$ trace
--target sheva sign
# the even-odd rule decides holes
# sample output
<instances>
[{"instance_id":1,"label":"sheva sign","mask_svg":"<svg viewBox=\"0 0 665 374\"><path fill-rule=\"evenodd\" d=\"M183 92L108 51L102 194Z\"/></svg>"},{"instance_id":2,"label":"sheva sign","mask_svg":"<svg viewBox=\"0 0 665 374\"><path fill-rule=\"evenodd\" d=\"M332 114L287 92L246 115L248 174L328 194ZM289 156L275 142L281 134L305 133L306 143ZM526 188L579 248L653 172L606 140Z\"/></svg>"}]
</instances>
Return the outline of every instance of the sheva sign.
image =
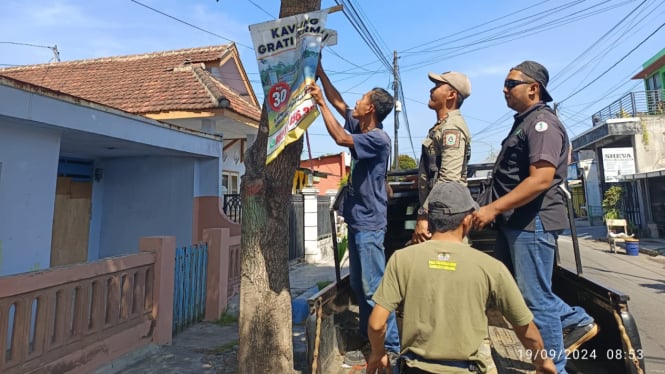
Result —
<instances>
[{"instance_id":1,"label":"sheva sign","mask_svg":"<svg viewBox=\"0 0 665 374\"><path fill-rule=\"evenodd\" d=\"M314 81L322 44L335 44L327 39L336 40L336 34L324 29L328 11L316 11L249 26L259 67L262 84L266 98L264 103L267 107L269 126L266 163L269 163L276 158L285 146L299 139L308 127L319 114L317 107L310 94L306 92L306 86Z\"/></svg>"},{"instance_id":2,"label":"sheva sign","mask_svg":"<svg viewBox=\"0 0 665 374\"><path fill-rule=\"evenodd\" d=\"M618 148L602 148L603 167L605 178L605 183L620 182L620 176L625 175L630 175L635 174L634 152L632 147L622 147Z\"/></svg>"}]
</instances>

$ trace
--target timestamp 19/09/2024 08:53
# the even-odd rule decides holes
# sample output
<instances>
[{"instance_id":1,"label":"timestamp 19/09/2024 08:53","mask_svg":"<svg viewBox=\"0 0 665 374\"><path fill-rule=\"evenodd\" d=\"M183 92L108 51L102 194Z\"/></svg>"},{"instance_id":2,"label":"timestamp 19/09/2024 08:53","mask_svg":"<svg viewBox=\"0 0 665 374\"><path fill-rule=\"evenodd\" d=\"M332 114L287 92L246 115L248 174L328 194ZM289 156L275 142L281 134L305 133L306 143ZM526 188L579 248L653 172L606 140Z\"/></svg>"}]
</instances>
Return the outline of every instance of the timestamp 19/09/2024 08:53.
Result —
<instances>
[{"instance_id":1,"label":"timestamp 19/09/2024 08:53","mask_svg":"<svg viewBox=\"0 0 665 374\"><path fill-rule=\"evenodd\" d=\"M628 350L616 349L612 349L601 352L594 349L576 349L578 350L570 351L566 350L565 353L568 358L576 360L590 360L605 359L610 360L637 359L643 359L644 355L642 349ZM524 358L532 360L539 355L543 357L554 357L557 352L550 352L546 350L543 350L535 352L527 349L518 353Z\"/></svg>"}]
</instances>

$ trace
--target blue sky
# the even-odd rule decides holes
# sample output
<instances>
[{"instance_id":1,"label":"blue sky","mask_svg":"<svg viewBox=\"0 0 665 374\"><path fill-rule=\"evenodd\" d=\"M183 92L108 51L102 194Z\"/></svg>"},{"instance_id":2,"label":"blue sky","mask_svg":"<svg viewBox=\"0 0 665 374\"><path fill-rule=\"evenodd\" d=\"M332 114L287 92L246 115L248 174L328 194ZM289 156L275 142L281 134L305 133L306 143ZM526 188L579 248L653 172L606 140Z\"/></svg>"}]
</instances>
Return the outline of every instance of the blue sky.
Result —
<instances>
[{"instance_id":1,"label":"blue sky","mask_svg":"<svg viewBox=\"0 0 665 374\"><path fill-rule=\"evenodd\" d=\"M646 61L665 47L665 0L491 1L487 0L454 2L427 0L392 1L354 0L354 5L388 61L392 62L393 51L397 50L409 127L401 116L398 139L400 154L420 157L420 141L437 118L427 106L431 84L426 76L428 72L460 71L469 75L473 92L461 108L472 133L472 161L480 162L499 149L501 141L512 124L512 113L506 106L501 92L503 80L511 67L526 59L542 62L550 72L549 92L560 105L560 115L572 138L591 127L591 115L631 91L643 91L642 81L630 80ZM279 13L279 0L144 0L140 2L207 31L186 25L128 0L35 0L31 1L3 0L0 6L0 64L6 66L47 63L53 58L51 49L13 44L22 43L43 46L57 46L62 61L124 55L223 44L235 41L258 98L262 99L255 57L247 25L274 19ZM329 15L327 27L339 31L338 45L324 51L323 65L350 106L366 91L376 86L392 90L392 73L380 63L342 12ZM309 129L313 157L343 151L328 136L322 121L318 120ZM393 114L385 122L385 130L394 135ZM334 6L334 0L322 0L322 9Z\"/></svg>"}]
</instances>

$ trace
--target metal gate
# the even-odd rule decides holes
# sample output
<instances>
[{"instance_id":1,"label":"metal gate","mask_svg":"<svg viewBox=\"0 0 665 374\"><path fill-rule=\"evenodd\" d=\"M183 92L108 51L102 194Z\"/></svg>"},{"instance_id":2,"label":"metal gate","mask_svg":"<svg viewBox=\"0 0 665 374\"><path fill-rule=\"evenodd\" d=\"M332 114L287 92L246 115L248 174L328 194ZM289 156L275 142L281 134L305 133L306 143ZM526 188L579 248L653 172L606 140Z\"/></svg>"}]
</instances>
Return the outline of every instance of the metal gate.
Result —
<instances>
[{"instance_id":1,"label":"metal gate","mask_svg":"<svg viewBox=\"0 0 665 374\"><path fill-rule=\"evenodd\" d=\"M302 195L298 194L294 194L292 197L289 213L289 260L299 259L304 257L304 199Z\"/></svg>"},{"instance_id":2,"label":"metal gate","mask_svg":"<svg viewBox=\"0 0 665 374\"><path fill-rule=\"evenodd\" d=\"M208 249L207 242L202 244L176 248L174 280L173 323L172 335L174 335L180 332L187 327L202 320L205 312L206 298L206 281L207 277Z\"/></svg>"},{"instance_id":3,"label":"metal gate","mask_svg":"<svg viewBox=\"0 0 665 374\"><path fill-rule=\"evenodd\" d=\"M630 224L642 228L641 216L640 207L638 199L638 194L636 182L625 182L620 184L623 190L622 200L620 204L622 205L621 209L624 214L624 218L626 218Z\"/></svg>"},{"instance_id":4,"label":"metal gate","mask_svg":"<svg viewBox=\"0 0 665 374\"><path fill-rule=\"evenodd\" d=\"M317 196L317 239L320 240L324 238L328 237L332 235L332 231L330 219L330 196Z\"/></svg>"},{"instance_id":5,"label":"metal gate","mask_svg":"<svg viewBox=\"0 0 665 374\"><path fill-rule=\"evenodd\" d=\"M584 187L581 185L570 188L570 190L572 197L572 203L574 211L575 217L586 217L587 213L585 209L586 208L586 204Z\"/></svg>"}]
</instances>

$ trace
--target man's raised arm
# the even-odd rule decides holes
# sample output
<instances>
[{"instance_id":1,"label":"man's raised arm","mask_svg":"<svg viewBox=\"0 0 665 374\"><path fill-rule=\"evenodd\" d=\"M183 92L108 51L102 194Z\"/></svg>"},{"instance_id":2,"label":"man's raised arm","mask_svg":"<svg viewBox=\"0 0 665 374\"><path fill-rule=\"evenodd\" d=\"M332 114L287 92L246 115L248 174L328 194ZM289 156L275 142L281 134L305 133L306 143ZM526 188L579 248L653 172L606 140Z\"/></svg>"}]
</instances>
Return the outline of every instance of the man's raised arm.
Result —
<instances>
[{"instance_id":1,"label":"man's raised arm","mask_svg":"<svg viewBox=\"0 0 665 374\"><path fill-rule=\"evenodd\" d=\"M345 117L348 106L344 101L341 95L338 91L332 84L330 80L325 72L322 67L320 61L317 68L317 75L320 79L323 90L327 99L330 103L337 111L341 116Z\"/></svg>"}]
</instances>

